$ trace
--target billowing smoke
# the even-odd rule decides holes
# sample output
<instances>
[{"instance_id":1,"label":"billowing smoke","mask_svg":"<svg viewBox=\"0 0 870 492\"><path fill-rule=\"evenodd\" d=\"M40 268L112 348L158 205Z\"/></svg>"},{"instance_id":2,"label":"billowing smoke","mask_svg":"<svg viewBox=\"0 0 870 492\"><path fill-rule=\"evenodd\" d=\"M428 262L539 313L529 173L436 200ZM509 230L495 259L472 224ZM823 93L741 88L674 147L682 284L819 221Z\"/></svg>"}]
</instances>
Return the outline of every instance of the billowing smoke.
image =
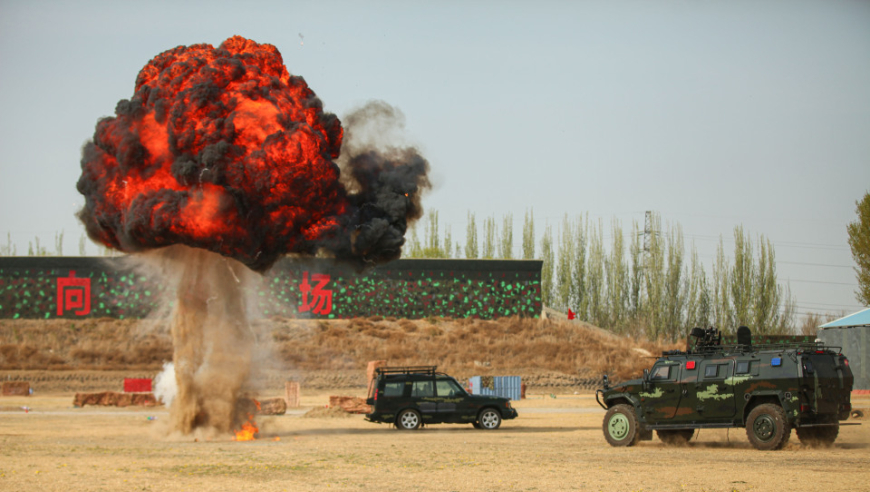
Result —
<instances>
[{"instance_id":1,"label":"billowing smoke","mask_svg":"<svg viewBox=\"0 0 870 492\"><path fill-rule=\"evenodd\" d=\"M236 259L257 271L264 271L282 255L292 253L312 255L319 252L361 265L398 258L408 222L421 216L420 193L429 186L427 162L412 148L386 149L386 154L359 147L353 157L345 160L347 177L343 177L335 161L340 155L344 131L337 116L323 111L321 102L300 76L290 76L276 47L234 36L216 48L206 44L174 48L155 57L139 73L132 99L119 101L114 116L99 121L92 141L84 145L78 189L85 197L85 207L78 213L91 238L117 250L135 252L177 244L206 249Z\"/></svg>"},{"instance_id":2,"label":"billowing smoke","mask_svg":"<svg viewBox=\"0 0 870 492\"><path fill-rule=\"evenodd\" d=\"M118 102L114 116L99 120L93 139L83 147L78 189L86 199L79 216L91 238L111 248L139 254L158 265L177 294L172 315L173 363L176 391L170 405L174 429L185 434L202 427L226 433L239 425L237 403L250 372L253 337L243 293L251 281L251 270L262 273L284 254L330 256L362 267L399 258L408 224L422 215L421 193L430 187L427 162L413 147L396 147L382 137L402 128L402 114L384 103L372 103L349 115L347 137L337 116L323 111L321 102L301 77L289 74L276 47L235 36L215 48L207 44L180 46L156 56L139 73L132 98Z\"/></svg>"}]
</instances>

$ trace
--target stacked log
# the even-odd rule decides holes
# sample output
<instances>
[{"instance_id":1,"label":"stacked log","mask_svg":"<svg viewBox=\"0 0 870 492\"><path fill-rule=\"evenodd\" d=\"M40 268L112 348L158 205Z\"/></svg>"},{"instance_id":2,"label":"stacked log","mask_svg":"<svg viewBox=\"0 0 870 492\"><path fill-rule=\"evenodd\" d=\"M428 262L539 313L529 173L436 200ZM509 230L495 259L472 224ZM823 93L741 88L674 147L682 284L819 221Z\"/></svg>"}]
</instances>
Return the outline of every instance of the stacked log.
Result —
<instances>
[{"instance_id":1,"label":"stacked log","mask_svg":"<svg viewBox=\"0 0 870 492\"><path fill-rule=\"evenodd\" d=\"M108 392L90 393L76 393L73 403L75 407L83 407L87 405L102 406L114 406L118 407L137 406L151 407L159 405L153 393L122 393L106 391Z\"/></svg>"},{"instance_id":2,"label":"stacked log","mask_svg":"<svg viewBox=\"0 0 870 492\"><path fill-rule=\"evenodd\" d=\"M5 381L2 385L2 396L30 396L30 383L26 381L22 382L12 381Z\"/></svg>"},{"instance_id":3,"label":"stacked log","mask_svg":"<svg viewBox=\"0 0 870 492\"><path fill-rule=\"evenodd\" d=\"M371 413L371 407L365 403L364 399L358 397L338 396L329 396L329 408L339 408L349 413L362 414Z\"/></svg>"}]
</instances>

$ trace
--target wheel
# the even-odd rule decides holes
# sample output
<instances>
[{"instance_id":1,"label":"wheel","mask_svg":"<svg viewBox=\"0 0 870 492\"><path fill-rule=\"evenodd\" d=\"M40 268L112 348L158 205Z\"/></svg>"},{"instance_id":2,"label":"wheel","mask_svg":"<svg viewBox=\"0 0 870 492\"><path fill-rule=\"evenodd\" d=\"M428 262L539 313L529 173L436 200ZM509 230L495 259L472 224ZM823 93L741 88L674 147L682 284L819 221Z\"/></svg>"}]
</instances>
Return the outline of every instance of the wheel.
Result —
<instances>
[{"instance_id":1,"label":"wheel","mask_svg":"<svg viewBox=\"0 0 870 492\"><path fill-rule=\"evenodd\" d=\"M625 404L619 404L610 408L605 415L603 423L603 430L604 436L608 443L614 446L632 446L638 442L640 437L638 430L638 426L633 407Z\"/></svg>"},{"instance_id":2,"label":"wheel","mask_svg":"<svg viewBox=\"0 0 870 492\"><path fill-rule=\"evenodd\" d=\"M402 430L415 430L421 427L421 418L419 413L415 410L411 409L407 409L400 413L397 419L397 427Z\"/></svg>"},{"instance_id":3,"label":"wheel","mask_svg":"<svg viewBox=\"0 0 870 492\"><path fill-rule=\"evenodd\" d=\"M481 411L478 420L478 428L486 430L494 430L499 428L502 420L498 411L492 408L488 408Z\"/></svg>"},{"instance_id":4,"label":"wheel","mask_svg":"<svg viewBox=\"0 0 870 492\"><path fill-rule=\"evenodd\" d=\"M763 404L754 408L749 414L746 424L746 431L749 441L757 450L773 450L782 449L788 442L791 432L791 428L781 407L775 404Z\"/></svg>"},{"instance_id":5,"label":"wheel","mask_svg":"<svg viewBox=\"0 0 870 492\"><path fill-rule=\"evenodd\" d=\"M685 429L683 430L657 430L656 432L660 440L667 445L672 446L679 446L686 445L692 438L694 434L694 429Z\"/></svg>"},{"instance_id":6,"label":"wheel","mask_svg":"<svg viewBox=\"0 0 870 492\"><path fill-rule=\"evenodd\" d=\"M818 447L830 447L835 441L838 435L839 425L816 427L800 427L796 428L797 435L801 443L809 446Z\"/></svg>"}]
</instances>

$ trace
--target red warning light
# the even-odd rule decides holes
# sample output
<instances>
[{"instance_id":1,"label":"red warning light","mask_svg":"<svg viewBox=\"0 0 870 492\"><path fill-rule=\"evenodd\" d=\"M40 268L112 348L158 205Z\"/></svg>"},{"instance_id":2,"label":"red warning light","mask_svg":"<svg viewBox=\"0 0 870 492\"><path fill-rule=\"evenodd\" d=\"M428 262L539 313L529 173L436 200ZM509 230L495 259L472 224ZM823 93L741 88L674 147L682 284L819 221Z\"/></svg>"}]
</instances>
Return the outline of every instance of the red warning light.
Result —
<instances>
[{"instance_id":1,"label":"red warning light","mask_svg":"<svg viewBox=\"0 0 870 492\"><path fill-rule=\"evenodd\" d=\"M694 370L696 366L696 365L695 361L687 361L686 364L686 368L690 370Z\"/></svg>"}]
</instances>

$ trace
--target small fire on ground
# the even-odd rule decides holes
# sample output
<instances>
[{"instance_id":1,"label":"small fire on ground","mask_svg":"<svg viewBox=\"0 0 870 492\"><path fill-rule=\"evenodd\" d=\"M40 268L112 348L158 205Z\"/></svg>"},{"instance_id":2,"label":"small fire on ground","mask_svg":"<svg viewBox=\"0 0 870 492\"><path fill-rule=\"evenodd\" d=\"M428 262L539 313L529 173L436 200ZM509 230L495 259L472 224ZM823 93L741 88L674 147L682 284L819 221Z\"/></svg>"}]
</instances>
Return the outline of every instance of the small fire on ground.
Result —
<instances>
[{"instance_id":1,"label":"small fire on ground","mask_svg":"<svg viewBox=\"0 0 870 492\"><path fill-rule=\"evenodd\" d=\"M255 440L259 431L252 414L248 413L247 416L247 422L243 423L241 429L234 432L234 441L248 441ZM261 407L259 400L252 399L253 403L256 405L257 411L260 411Z\"/></svg>"}]
</instances>

